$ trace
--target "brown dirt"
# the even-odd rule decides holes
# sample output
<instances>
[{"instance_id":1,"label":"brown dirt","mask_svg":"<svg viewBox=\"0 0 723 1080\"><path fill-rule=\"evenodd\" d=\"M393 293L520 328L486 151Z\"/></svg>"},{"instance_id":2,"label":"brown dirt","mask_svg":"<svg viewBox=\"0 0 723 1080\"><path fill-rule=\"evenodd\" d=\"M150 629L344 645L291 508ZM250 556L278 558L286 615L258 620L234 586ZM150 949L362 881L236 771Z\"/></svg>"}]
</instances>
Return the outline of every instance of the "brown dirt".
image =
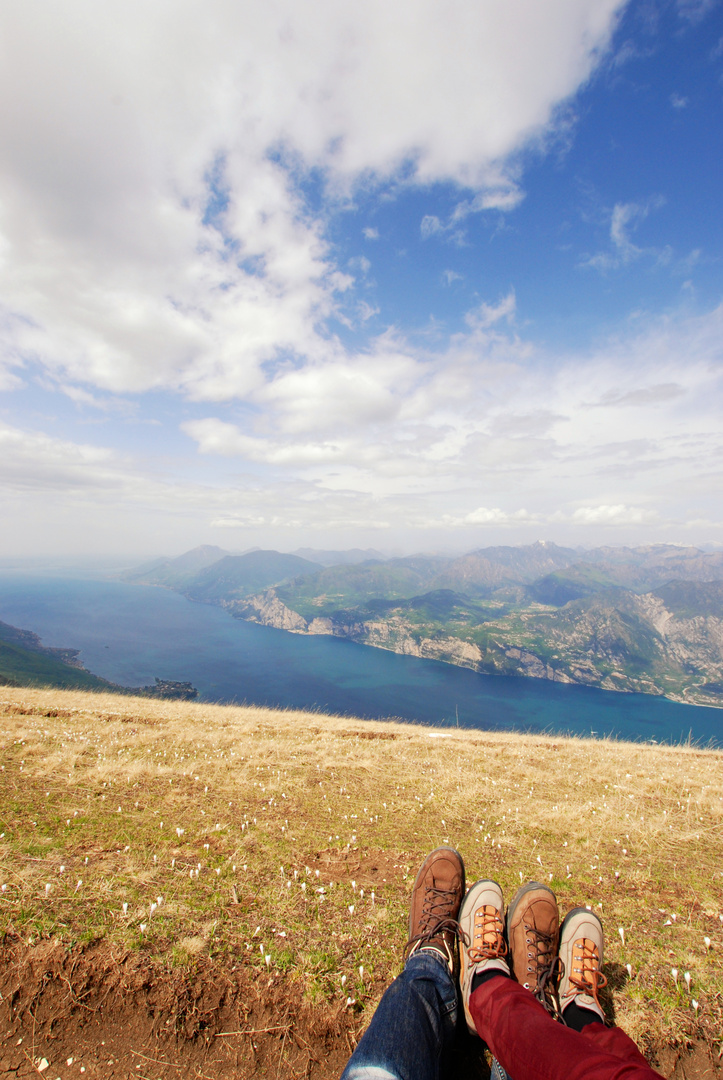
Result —
<instances>
[{"instance_id":1,"label":"brown dirt","mask_svg":"<svg viewBox=\"0 0 723 1080\"><path fill-rule=\"evenodd\" d=\"M136 1077L145 1080L195 1078L245 1080L251 1076L319 1080L339 1076L364 1027L359 1015L340 1006L303 1002L300 990L288 976L255 977L243 965L227 968L203 957L193 969L174 969L136 953L117 953L106 944L66 947L56 940L42 940L32 946L9 934L0 946L0 1061L4 1075L16 1078L45 1076L46 1080L88 1080ZM703 1044L662 1051L656 1063L663 1075L674 1080L721 1080L721 1071ZM478 1042L462 1033L450 1067L450 1076L482 1080L490 1075Z\"/></svg>"}]
</instances>

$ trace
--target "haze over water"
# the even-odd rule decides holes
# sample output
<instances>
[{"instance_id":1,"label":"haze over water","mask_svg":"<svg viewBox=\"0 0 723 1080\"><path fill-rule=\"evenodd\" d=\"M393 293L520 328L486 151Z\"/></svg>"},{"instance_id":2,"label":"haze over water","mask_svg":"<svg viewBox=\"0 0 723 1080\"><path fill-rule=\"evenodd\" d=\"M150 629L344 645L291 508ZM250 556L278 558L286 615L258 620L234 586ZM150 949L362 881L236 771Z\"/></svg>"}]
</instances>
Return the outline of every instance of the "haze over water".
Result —
<instances>
[{"instance_id":1,"label":"haze over water","mask_svg":"<svg viewBox=\"0 0 723 1080\"><path fill-rule=\"evenodd\" d=\"M397 718L432 725L501 730L543 731L676 742L686 738L723 745L723 710L684 705L647 695L628 695L525 678L487 676L442 663L403 656L329 637L296 635L234 619L219 608L193 603L170 591L114 582L0 573L0 621L37 633L45 646L77 648L87 670L123 685L148 685L157 677L192 682L204 701L249 703L287 708L302 708L373 718Z\"/></svg>"}]
</instances>

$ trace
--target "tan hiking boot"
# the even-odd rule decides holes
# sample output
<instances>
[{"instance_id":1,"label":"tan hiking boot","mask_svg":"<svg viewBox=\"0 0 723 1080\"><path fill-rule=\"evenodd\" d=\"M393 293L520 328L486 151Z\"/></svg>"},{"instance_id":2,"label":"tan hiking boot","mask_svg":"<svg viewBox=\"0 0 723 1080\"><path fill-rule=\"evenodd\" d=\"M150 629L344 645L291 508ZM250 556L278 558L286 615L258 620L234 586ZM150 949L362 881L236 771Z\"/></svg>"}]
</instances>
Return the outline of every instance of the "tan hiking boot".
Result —
<instances>
[{"instance_id":1,"label":"tan hiking boot","mask_svg":"<svg viewBox=\"0 0 723 1080\"><path fill-rule=\"evenodd\" d=\"M405 950L409 956L421 949L437 951L448 964L451 974L454 970L455 945L459 932L458 915L465 887L465 872L462 858L456 850L450 847L440 847L427 856L419 871L412 891L409 926L410 937Z\"/></svg>"},{"instance_id":2,"label":"tan hiking boot","mask_svg":"<svg viewBox=\"0 0 723 1080\"><path fill-rule=\"evenodd\" d=\"M504 904L502 890L495 881L483 880L472 885L463 902L459 914L459 923L461 931L460 960L460 986L463 1005L468 1028L472 1034L477 1034L469 1008L474 975L494 970L509 975L509 967L505 958L508 950L504 935Z\"/></svg>"},{"instance_id":3,"label":"tan hiking boot","mask_svg":"<svg viewBox=\"0 0 723 1080\"><path fill-rule=\"evenodd\" d=\"M571 910L565 918L561 927L559 955L564 968L559 990L560 1004L564 1020L564 1009L574 1000L579 1007L594 1011L604 1023L604 1015L599 999L599 992L608 982L602 972L603 958L603 929L600 919L589 909L582 907Z\"/></svg>"},{"instance_id":4,"label":"tan hiking boot","mask_svg":"<svg viewBox=\"0 0 723 1080\"><path fill-rule=\"evenodd\" d=\"M555 895L547 886L532 881L518 890L509 906L507 914L507 937L513 973L518 982L530 990L551 1015L558 1017L557 986L560 976L560 962L558 957L559 913Z\"/></svg>"}]
</instances>

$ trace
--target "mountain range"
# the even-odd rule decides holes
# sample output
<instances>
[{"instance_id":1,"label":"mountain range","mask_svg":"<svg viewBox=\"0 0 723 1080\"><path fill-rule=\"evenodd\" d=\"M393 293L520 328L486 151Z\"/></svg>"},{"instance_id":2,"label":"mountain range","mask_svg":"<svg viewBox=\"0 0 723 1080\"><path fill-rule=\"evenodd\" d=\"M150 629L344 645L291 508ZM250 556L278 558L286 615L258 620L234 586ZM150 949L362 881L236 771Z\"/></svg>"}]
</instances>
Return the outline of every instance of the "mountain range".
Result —
<instances>
[{"instance_id":1,"label":"mountain range","mask_svg":"<svg viewBox=\"0 0 723 1080\"><path fill-rule=\"evenodd\" d=\"M527 546L483 548L457 557L421 554L399 558L365 558L365 551L331 552L308 549L292 554L255 550L236 556L214 547L199 547L175 559L163 559L125 572L124 581L172 588L193 600L220 605L233 616L298 633L334 635L377 647L466 666L482 672L523 675L624 691L647 692L698 704L723 705L723 553L671 545L580 550L541 541Z\"/></svg>"}]
</instances>

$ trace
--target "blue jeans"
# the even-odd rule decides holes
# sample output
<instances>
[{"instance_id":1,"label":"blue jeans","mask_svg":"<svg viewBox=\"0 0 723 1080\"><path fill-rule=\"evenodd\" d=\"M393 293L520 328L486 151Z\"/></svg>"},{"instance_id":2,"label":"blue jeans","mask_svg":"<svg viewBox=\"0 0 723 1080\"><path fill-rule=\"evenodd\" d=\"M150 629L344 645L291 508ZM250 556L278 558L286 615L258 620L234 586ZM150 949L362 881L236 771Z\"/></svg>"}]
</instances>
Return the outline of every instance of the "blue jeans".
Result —
<instances>
[{"instance_id":1,"label":"blue jeans","mask_svg":"<svg viewBox=\"0 0 723 1080\"><path fill-rule=\"evenodd\" d=\"M438 953L420 950L410 957L403 971L387 989L367 1029L342 1074L342 1080L439 1080L442 1055L451 1048L455 1035L458 1011L458 992L445 961Z\"/></svg>"}]
</instances>

